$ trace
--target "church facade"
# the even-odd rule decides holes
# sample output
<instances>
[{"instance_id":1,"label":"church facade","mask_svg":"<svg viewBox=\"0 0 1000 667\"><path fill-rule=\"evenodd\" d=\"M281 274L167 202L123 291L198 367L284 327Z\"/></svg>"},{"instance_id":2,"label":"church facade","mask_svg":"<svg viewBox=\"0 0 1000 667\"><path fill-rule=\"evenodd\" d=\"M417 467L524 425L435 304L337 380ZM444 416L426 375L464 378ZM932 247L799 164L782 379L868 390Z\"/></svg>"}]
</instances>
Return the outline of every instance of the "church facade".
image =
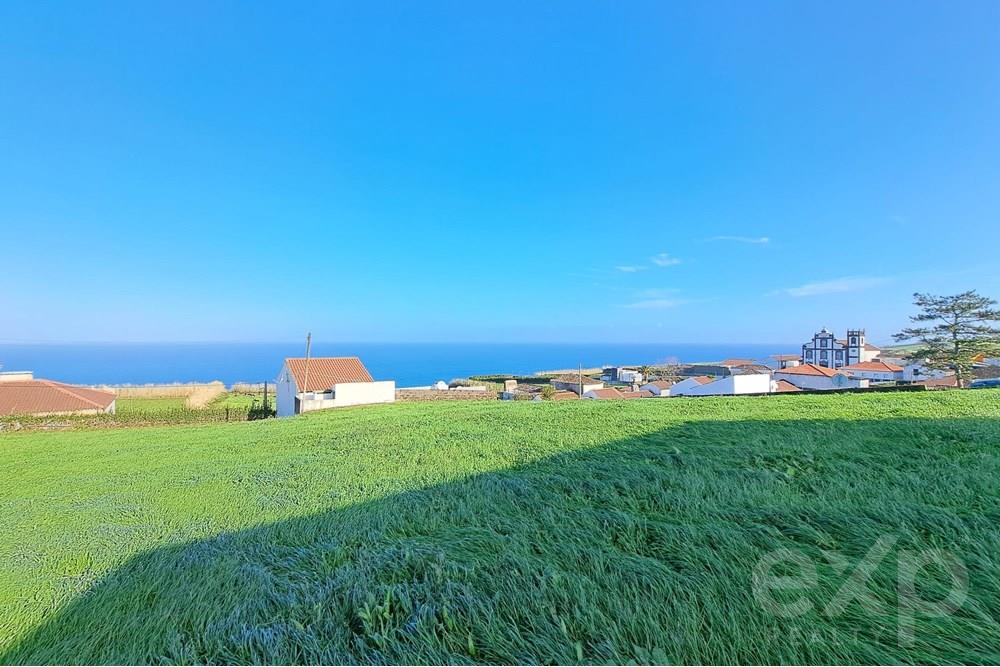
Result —
<instances>
[{"instance_id":1,"label":"church facade","mask_svg":"<svg viewBox=\"0 0 1000 667\"><path fill-rule=\"evenodd\" d=\"M802 362L835 369L854 364L871 361L877 358L881 349L866 342L865 329L848 330L846 338L842 339L836 338L834 334L824 328L813 336L812 340L802 345Z\"/></svg>"}]
</instances>

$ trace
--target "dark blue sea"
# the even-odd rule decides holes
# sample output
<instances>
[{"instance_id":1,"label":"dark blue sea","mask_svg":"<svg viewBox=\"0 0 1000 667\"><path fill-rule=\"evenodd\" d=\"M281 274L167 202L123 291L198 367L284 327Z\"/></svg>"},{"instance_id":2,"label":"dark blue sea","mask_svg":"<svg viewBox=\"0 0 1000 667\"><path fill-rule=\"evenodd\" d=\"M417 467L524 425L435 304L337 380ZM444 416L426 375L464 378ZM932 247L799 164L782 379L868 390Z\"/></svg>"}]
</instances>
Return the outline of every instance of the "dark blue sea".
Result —
<instances>
[{"instance_id":1,"label":"dark blue sea","mask_svg":"<svg viewBox=\"0 0 1000 667\"><path fill-rule=\"evenodd\" d=\"M359 356L376 379L394 379L398 386L426 385L435 381L494 373L527 374L547 370L608 365L632 365L677 362L715 361L735 357L766 361L771 354L793 352L799 345L695 344L561 344L323 343L313 345L312 356ZM221 381L225 383L274 381L286 356L303 356L303 343L194 343L188 344L0 344L0 371L33 370L36 377L80 384L131 384Z\"/></svg>"}]
</instances>

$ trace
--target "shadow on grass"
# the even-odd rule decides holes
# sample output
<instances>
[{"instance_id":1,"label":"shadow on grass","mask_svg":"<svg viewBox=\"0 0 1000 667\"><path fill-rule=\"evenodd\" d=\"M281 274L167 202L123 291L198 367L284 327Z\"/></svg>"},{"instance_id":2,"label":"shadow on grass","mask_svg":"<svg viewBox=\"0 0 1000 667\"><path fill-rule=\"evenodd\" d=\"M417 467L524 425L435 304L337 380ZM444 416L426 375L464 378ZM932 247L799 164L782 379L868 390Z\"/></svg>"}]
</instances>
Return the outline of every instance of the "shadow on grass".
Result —
<instances>
[{"instance_id":1,"label":"shadow on grass","mask_svg":"<svg viewBox=\"0 0 1000 667\"><path fill-rule=\"evenodd\" d=\"M1000 424L994 419L692 422L644 436L553 457L521 468L484 474L334 511L157 549L132 558L0 655L2 663L516 663L645 662L702 663L978 663L999 661L1000 521L996 490L1000 485ZM901 645L897 635L896 555L900 549L920 550L933 546L947 549L964 562L969 574L968 600L956 614L943 618L917 616L913 643ZM762 556L782 547L798 550L818 566L819 583L803 591L810 609L796 618L779 618L763 608L753 594L750 575ZM830 567L822 552L836 552L855 565L883 534L899 539L867 584L880 609L868 611L856 602L832 618L821 612L848 576ZM944 574L924 572L932 591Z\"/></svg>"}]
</instances>

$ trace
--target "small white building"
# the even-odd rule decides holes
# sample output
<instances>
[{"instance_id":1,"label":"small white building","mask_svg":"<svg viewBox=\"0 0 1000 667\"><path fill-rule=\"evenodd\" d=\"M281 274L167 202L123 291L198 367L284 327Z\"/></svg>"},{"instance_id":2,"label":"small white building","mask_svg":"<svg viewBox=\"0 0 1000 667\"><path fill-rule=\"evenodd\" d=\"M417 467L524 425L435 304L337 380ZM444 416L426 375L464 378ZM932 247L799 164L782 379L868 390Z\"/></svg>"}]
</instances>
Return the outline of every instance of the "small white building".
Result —
<instances>
[{"instance_id":1,"label":"small white building","mask_svg":"<svg viewBox=\"0 0 1000 667\"><path fill-rule=\"evenodd\" d=\"M670 395L670 389L674 386L675 382L664 380L649 382L640 386L640 391L647 391L651 393L655 396L659 396L666 397Z\"/></svg>"},{"instance_id":2,"label":"small white building","mask_svg":"<svg viewBox=\"0 0 1000 667\"><path fill-rule=\"evenodd\" d=\"M677 384L670 388L670 396L721 396L772 393L771 374L761 373L756 374L739 374L715 379L703 377L690 378Z\"/></svg>"},{"instance_id":3,"label":"small white building","mask_svg":"<svg viewBox=\"0 0 1000 667\"><path fill-rule=\"evenodd\" d=\"M784 380L801 389L818 390L825 390L859 388L869 387L869 379L852 379L843 372L814 364L806 363L799 366L774 370L773 375L774 380Z\"/></svg>"},{"instance_id":4,"label":"small white building","mask_svg":"<svg viewBox=\"0 0 1000 667\"><path fill-rule=\"evenodd\" d=\"M908 382L919 382L927 380L939 380L948 377L954 376L954 372L950 370L929 368L924 363L918 362L913 363L908 363L903 369L903 375L902 380Z\"/></svg>"},{"instance_id":5,"label":"small white building","mask_svg":"<svg viewBox=\"0 0 1000 667\"><path fill-rule=\"evenodd\" d=\"M904 368L881 360L875 360L848 365L841 368L839 370L848 374L849 378L860 379L867 379L873 382L886 382L899 381L904 378Z\"/></svg>"},{"instance_id":6,"label":"small white building","mask_svg":"<svg viewBox=\"0 0 1000 667\"><path fill-rule=\"evenodd\" d=\"M568 374L551 379L550 384L558 391L571 391L582 396L586 395L590 391L596 391L604 388L604 382L589 377L584 375L574 374Z\"/></svg>"},{"instance_id":7,"label":"small white building","mask_svg":"<svg viewBox=\"0 0 1000 667\"><path fill-rule=\"evenodd\" d=\"M284 417L311 411L356 405L394 402L395 398L395 381L375 381L357 357L328 357L324 358L289 358L285 360L277 380L277 417Z\"/></svg>"}]
</instances>

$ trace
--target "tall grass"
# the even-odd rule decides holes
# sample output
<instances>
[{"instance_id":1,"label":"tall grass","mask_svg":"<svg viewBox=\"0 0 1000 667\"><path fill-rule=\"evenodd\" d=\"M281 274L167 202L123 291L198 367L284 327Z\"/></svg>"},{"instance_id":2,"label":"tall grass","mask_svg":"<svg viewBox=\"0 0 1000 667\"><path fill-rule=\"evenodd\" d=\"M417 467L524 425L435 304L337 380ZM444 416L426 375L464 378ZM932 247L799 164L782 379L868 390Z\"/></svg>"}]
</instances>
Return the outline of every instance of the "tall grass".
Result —
<instances>
[{"instance_id":1,"label":"tall grass","mask_svg":"<svg viewBox=\"0 0 1000 667\"><path fill-rule=\"evenodd\" d=\"M312 414L288 420L133 431L11 435L0 439L7 474L0 483L0 662L397 663L602 663L606 662L851 663L996 662L1000 657L1000 499L1000 391L900 395L779 396L739 399L550 403L486 402L388 405ZM914 614L912 641L900 641L899 559L937 547L962 560L968 576L967 599L952 615ZM802 616L775 615L754 593L753 574L763 558L782 549L816 564L816 584L788 592L809 604ZM838 614L825 613L858 563L886 536L893 546L871 571L865 599L848 602ZM927 600L947 589L948 575L928 567L918 583Z\"/></svg>"}]
</instances>

